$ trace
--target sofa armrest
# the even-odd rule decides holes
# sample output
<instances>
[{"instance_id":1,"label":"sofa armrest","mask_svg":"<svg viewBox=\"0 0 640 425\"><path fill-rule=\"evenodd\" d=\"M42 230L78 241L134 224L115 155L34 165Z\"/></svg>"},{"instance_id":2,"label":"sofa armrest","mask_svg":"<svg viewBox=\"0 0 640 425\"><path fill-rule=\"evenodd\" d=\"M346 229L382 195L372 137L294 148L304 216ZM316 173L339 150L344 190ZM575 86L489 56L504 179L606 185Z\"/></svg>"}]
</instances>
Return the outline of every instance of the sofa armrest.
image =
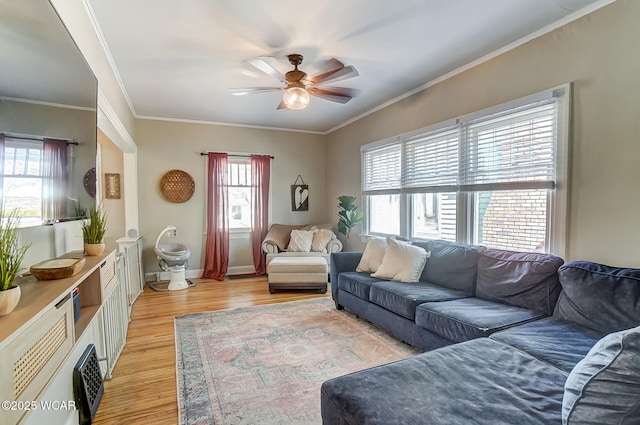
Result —
<instances>
[{"instance_id":1,"label":"sofa armrest","mask_svg":"<svg viewBox=\"0 0 640 425\"><path fill-rule=\"evenodd\" d=\"M343 307L339 304L338 295L338 275L342 272L355 271L362 257L363 252L339 252L331 254L330 269L330 277L332 296L337 308L340 309Z\"/></svg>"},{"instance_id":2,"label":"sofa armrest","mask_svg":"<svg viewBox=\"0 0 640 425\"><path fill-rule=\"evenodd\" d=\"M336 253L341 252L343 248L343 244L342 243L339 239L335 238L329 241L326 248L328 253Z\"/></svg>"},{"instance_id":3,"label":"sofa armrest","mask_svg":"<svg viewBox=\"0 0 640 425\"><path fill-rule=\"evenodd\" d=\"M262 243L261 248L262 246L262 251L266 254L275 254L279 252L279 249L277 244L274 240L270 239L265 239Z\"/></svg>"}]
</instances>

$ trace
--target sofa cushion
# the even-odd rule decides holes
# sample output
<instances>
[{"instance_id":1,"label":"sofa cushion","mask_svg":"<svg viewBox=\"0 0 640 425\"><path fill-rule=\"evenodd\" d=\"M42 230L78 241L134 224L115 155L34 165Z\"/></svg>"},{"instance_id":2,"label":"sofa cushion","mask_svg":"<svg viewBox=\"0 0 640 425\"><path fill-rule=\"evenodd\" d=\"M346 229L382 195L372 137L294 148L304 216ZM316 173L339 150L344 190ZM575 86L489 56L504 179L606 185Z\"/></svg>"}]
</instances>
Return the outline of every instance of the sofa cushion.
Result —
<instances>
[{"instance_id":1,"label":"sofa cushion","mask_svg":"<svg viewBox=\"0 0 640 425\"><path fill-rule=\"evenodd\" d=\"M362 272L375 273L382 263L387 246L386 238L377 238L373 237L368 240L361 259L356 269L357 272Z\"/></svg>"},{"instance_id":2,"label":"sofa cushion","mask_svg":"<svg viewBox=\"0 0 640 425\"><path fill-rule=\"evenodd\" d=\"M568 425L578 424L619 425L640 423L640 327L609 334L596 343L584 359L579 362L571 372L566 382L562 410L563 424Z\"/></svg>"},{"instance_id":3,"label":"sofa cushion","mask_svg":"<svg viewBox=\"0 0 640 425\"><path fill-rule=\"evenodd\" d=\"M479 298L544 312L548 315L552 315L560 290L558 279L558 269L564 262L561 258L548 254L518 252L494 249L487 249L479 253L478 260L478 271L475 295Z\"/></svg>"},{"instance_id":4,"label":"sofa cushion","mask_svg":"<svg viewBox=\"0 0 640 425\"><path fill-rule=\"evenodd\" d=\"M423 303L417 306L415 320L417 325L454 342L466 341L471 339L488 336L494 332L544 317L544 313L489 301L477 298L466 298L448 301Z\"/></svg>"},{"instance_id":5,"label":"sofa cushion","mask_svg":"<svg viewBox=\"0 0 640 425\"><path fill-rule=\"evenodd\" d=\"M370 297L370 301L382 307L406 318L413 321L415 317L415 310L418 305L430 301L440 301L453 300L469 296L464 292L442 287L429 283L422 282L414 283L405 283L393 281L379 281L371 284Z\"/></svg>"},{"instance_id":6,"label":"sofa cushion","mask_svg":"<svg viewBox=\"0 0 640 425\"><path fill-rule=\"evenodd\" d=\"M483 247L456 243L439 240L432 240L428 241L413 241L412 244L424 248L427 252L431 252L430 258L421 275L420 280L432 283L452 289L463 291L471 295L473 295L476 281L478 253L486 248Z\"/></svg>"},{"instance_id":7,"label":"sofa cushion","mask_svg":"<svg viewBox=\"0 0 640 425\"><path fill-rule=\"evenodd\" d=\"M578 261L565 264L559 269L559 277L562 290L553 316L571 321L606 334L634 327L640 325L640 269L622 269L585 261Z\"/></svg>"},{"instance_id":8,"label":"sofa cushion","mask_svg":"<svg viewBox=\"0 0 640 425\"><path fill-rule=\"evenodd\" d=\"M339 274L337 284L339 288L356 296L364 300L369 301L371 285L375 282L380 282L380 280L372 277L368 273L350 272L343 272Z\"/></svg>"},{"instance_id":9,"label":"sofa cushion","mask_svg":"<svg viewBox=\"0 0 640 425\"><path fill-rule=\"evenodd\" d=\"M321 411L324 424L436 424L457 425L480 424L504 425L525 424L560 424L563 387L567 374L518 350L498 342L483 338L434 350L403 360L335 378L324 382L321 388Z\"/></svg>"},{"instance_id":10,"label":"sofa cushion","mask_svg":"<svg viewBox=\"0 0 640 425\"><path fill-rule=\"evenodd\" d=\"M568 321L551 317L539 320L513 327L509 329L492 334L490 338L505 343L528 353L533 356L569 373L573 368L589 351L604 334Z\"/></svg>"},{"instance_id":11,"label":"sofa cushion","mask_svg":"<svg viewBox=\"0 0 640 425\"><path fill-rule=\"evenodd\" d=\"M301 230L292 230L290 234L290 239L289 244L287 250L291 252L310 252L312 244L314 233L313 231Z\"/></svg>"},{"instance_id":12,"label":"sofa cushion","mask_svg":"<svg viewBox=\"0 0 640 425\"><path fill-rule=\"evenodd\" d=\"M331 230L319 228L319 229L312 229L313 235L311 249L314 252L318 252L327 253L327 245L329 241L335 238L335 234Z\"/></svg>"},{"instance_id":13,"label":"sofa cushion","mask_svg":"<svg viewBox=\"0 0 640 425\"><path fill-rule=\"evenodd\" d=\"M404 242L397 241L392 238L387 238L387 247L382 262L375 273L370 276L374 277L405 282L418 282L421 274L430 255L430 252L425 251L422 247L418 247Z\"/></svg>"}]
</instances>

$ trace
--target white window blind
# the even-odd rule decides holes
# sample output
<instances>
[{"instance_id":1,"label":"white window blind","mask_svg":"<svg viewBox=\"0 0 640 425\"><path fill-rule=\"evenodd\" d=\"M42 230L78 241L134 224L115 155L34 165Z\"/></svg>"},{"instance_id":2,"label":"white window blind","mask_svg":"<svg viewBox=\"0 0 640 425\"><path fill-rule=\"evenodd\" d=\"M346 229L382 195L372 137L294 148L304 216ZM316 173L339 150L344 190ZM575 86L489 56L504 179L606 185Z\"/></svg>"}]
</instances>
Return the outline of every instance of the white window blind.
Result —
<instances>
[{"instance_id":1,"label":"white window blind","mask_svg":"<svg viewBox=\"0 0 640 425\"><path fill-rule=\"evenodd\" d=\"M402 147L400 142L362 151L362 189L364 194L385 193L397 193L401 187L401 165Z\"/></svg>"},{"instance_id":2,"label":"white window blind","mask_svg":"<svg viewBox=\"0 0 640 425\"><path fill-rule=\"evenodd\" d=\"M429 192L442 192L455 191L457 188L459 172L459 159L458 150L459 130L457 129L442 131L432 134L418 135L407 139L404 144L403 188L408 190L429 188Z\"/></svg>"},{"instance_id":3,"label":"white window blind","mask_svg":"<svg viewBox=\"0 0 640 425\"><path fill-rule=\"evenodd\" d=\"M455 118L398 136L395 142L386 140L361 147L363 193L365 197L366 231L374 233L397 234L407 237L428 237L482 244L503 249L536 250L563 254L566 229L568 133L570 126L570 85L565 85Z\"/></svg>"},{"instance_id":4,"label":"white window blind","mask_svg":"<svg viewBox=\"0 0 640 425\"><path fill-rule=\"evenodd\" d=\"M556 103L552 103L539 106L530 106L524 110L508 112L499 117L480 120L463 125L463 142L461 146L463 160L460 172L461 185L460 190L467 191L490 190L500 190L520 188L537 189L552 189L555 183L555 141Z\"/></svg>"}]
</instances>

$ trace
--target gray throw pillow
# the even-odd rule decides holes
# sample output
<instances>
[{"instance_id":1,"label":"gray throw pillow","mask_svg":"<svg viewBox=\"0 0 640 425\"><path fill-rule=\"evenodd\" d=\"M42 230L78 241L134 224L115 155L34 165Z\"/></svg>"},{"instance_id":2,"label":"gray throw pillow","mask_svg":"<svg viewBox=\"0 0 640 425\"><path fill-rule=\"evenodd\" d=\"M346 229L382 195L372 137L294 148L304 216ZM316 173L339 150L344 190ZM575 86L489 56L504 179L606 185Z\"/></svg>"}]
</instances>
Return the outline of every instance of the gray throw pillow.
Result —
<instances>
[{"instance_id":1,"label":"gray throw pillow","mask_svg":"<svg viewBox=\"0 0 640 425\"><path fill-rule=\"evenodd\" d=\"M562 407L562 417L563 425L597 425L628 425L640 423L640 326L632 329L612 333L602 338L574 368L566 381Z\"/></svg>"}]
</instances>

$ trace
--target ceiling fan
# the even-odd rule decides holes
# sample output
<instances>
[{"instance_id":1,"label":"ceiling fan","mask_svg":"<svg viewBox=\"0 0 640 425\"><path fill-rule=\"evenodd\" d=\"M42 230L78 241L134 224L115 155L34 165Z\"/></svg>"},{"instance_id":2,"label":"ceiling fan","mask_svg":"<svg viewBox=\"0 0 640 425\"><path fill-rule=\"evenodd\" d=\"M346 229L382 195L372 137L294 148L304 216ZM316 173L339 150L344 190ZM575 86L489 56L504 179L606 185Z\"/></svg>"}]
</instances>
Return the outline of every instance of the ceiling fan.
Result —
<instances>
[{"instance_id":1,"label":"ceiling fan","mask_svg":"<svg viewBox=\"0 0 640 425\"><path fill-rule=\"evenodd\" d=\"M245 95L284 90L283 99L276 109L304 109L309 103L310 95L344 104L351 100L359 92L354 89L339 87L319 87L327 82L334 82L358 76L358 71L352 66L346 66L334 57L324 64L323 69L316 75L309 78L305 72L298 69L303 60L303 56L299 54L290 54L286 56L295 69L283 74L267 62L272 57L260 57L247 61L254 67L286 84L284 87L257 87L233 90L233 95Z\"/></svg>"}]
</instances>

